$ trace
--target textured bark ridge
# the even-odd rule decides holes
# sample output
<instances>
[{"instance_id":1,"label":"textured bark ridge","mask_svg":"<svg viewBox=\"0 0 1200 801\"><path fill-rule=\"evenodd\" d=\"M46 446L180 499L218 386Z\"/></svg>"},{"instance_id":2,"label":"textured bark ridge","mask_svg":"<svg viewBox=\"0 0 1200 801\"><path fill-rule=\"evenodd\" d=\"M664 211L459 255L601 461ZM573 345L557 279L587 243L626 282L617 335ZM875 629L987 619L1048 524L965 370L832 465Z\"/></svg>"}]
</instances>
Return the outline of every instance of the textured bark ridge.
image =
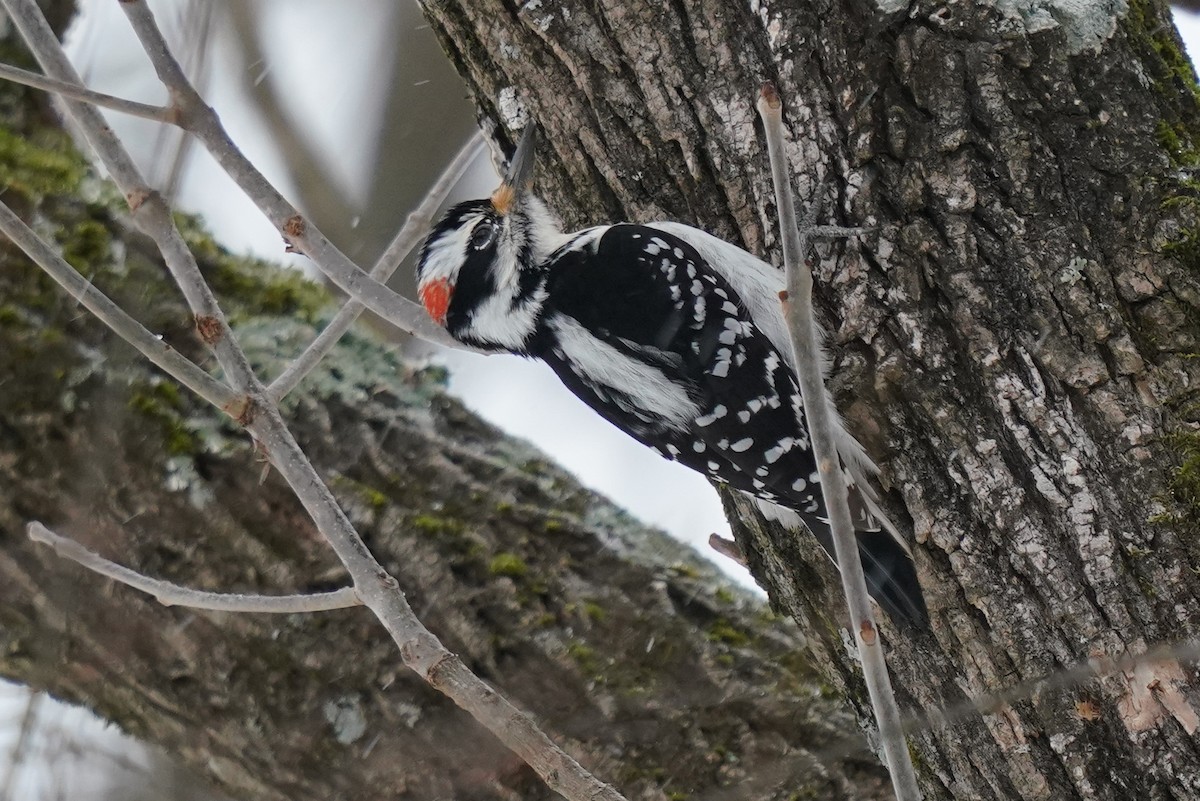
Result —
<instances>
[{"instance_id":1,"label":"textured bark ridge","mask_svg":"<svg viewBox=\"0 0 1200 801\"><path fill-rule=\"evenodd\" d=\"M802 198L824 180L835 221L876 227L874 236L823 248L816 270L838 363L836 387L844 413L881 464L893 515L914 532L917 562L935 622L931 636L889 636L901 707L933 718L912 739L929 798L1194 799L1200 791L1200 697L1194 665L1168 656L1116 671L1110 661L1194 636L1200 616L1196 566L1195 401L1198 344L1197 84L1163 5L1145 0L1072 4L792 2L472 2L425 3L486 119L514 128L534 119L550 141L538 188L570 224L672 217L772 254L774 245L769 174L751 103L760 80L775 80L784 94L796 179ZM861 707L865 695L844 644L836 582L811 543L791 541L732 500L740 540L775 604L805 623L833 681ZM1066 687L1056 675L1090 661L1104 676ZM998 701L970 702L1018 686L1024 689Z\"/></svg>"},{"instance_id":2,"label":"textured bark ridge","mask_svg":"<svg viewBox=\"0 0 1200 801\"><path fill-rule=\"evenodd\" d=\"M244 433L165 381L4 241L0 246L0 674L86 705L129 732L177 753L237 799L548 798L535 775L457 708L404 669L389 637L364 609L302 616L230 615L168 608L62 560L25 539L24 523L38 519L147 574L206 589L277 594L344 586L346 577L282 481L264 471ZM475 670L533 715L572 754L634 799L725 797L885 798L886 778L804 659L804 638L663 533L643 528L520 442L507 439L445 396L437 369L417 369L377 343L350 336L289 402L294 429L381 561L397 576L423 620ZM203 360L193 324L152 247L107 195L31 92L0 83L0 168L7 202L58 243L65 258L175 348ZM232 258L190 223L185 233L251 355L269 376L311 339L324 310L321 291L287 272ZM0 41L0 59L22 64L21 50Z\"/></svg>"}]
</instances>

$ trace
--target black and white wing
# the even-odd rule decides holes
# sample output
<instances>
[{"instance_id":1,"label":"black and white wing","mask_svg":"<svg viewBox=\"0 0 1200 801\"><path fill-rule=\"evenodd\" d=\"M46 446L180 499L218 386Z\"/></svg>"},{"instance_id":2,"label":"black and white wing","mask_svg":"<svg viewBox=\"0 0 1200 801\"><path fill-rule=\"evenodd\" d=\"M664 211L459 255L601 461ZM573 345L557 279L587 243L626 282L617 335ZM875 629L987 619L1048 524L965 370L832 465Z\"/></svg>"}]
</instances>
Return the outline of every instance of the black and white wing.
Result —
<instances>
[{"instance_id":1,"label":"black and white wing","mask_svg":"<svg viewBox=\"0 0 1200 801\"><path fill-rule=\"evenodd\" d=\"M545 327L551 335L541 355L573 391L607 419L666 456L764 499L777 501L808 516L823 516L807 432L796 422L800 395L790 369L772 342L758 328L732 287L686 241L656 228L614 224L587 241L562 250L550 259Z\"/></svg>"},{"instance_id":2,"label":"black and white wing","mask_svg":"<svg viewBox=\"0 0 1200 801\"><path fill-rule=\"evenodd\" d=\"M761 499L795 511L832 554L826 515L795 375L777 346L760 328L734 287L686 240L657 227L620 224L588 232L553 254L547 265L547 297L541 339L534 348L572 392L609 421L663 455ZM872 593L892 612L908 617L908 594L917 590L915 575L904 577L898 593L890 585L897 570L913 572L903 548L888 535L868 536L871 545L862 547L869 577L876 576ZM859 527L868 533L879 530L858 494L853 507Z\"/></svg>"}]
</instances>

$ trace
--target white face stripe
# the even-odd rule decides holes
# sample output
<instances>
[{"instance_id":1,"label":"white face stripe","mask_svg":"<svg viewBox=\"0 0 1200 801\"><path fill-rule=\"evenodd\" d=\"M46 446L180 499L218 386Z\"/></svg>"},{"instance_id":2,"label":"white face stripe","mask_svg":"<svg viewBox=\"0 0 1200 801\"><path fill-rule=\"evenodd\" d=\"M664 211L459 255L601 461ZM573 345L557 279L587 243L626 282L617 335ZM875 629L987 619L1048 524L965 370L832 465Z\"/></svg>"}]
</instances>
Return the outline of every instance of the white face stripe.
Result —
<instances>
[{"instance_id":1,"label":"white face stripe","mask_svg":"<svg viewBox=\"0 0 1200 801\"><path fill-rule=\"evenodd\" d=\"M519 228L514 228L511 220L502 220L502 228L496 244L496 254L491 263L492 276L495 283L495 292L474 309L464 333L477 340L518 352L524 349L537 326L542 307L547 297L545 286L539 286L527 297L517 300L520 293L520 271L540 264L549 253L567 239L557 228L557 222L537 197L528 194L522 201L523 219ZM531 247L532 265L523 265L520 260L522 247Z\"/></svg>"},{"instance_id":2,"label":"white face stripe","mask_svg":"<svg viewBox=\"0 0 1200 801\"><path fill-rule=\"evenodd\" d=\"M610 345L598 339L574 319L563 315L556 315L548 322L558 336L558 343L564 358L572 363L586 381L621 392L638 408L680 430L686 430L699 414L700 409L683 387L667 378L661 371L646 363L629 357Z\"/></svg>"},{"instance_id":3,"label":"white face stripe","mask_svg":"<svg viewBox=\"0 0 1200 801\"><path fill-rule=\"evenodd\" d=\"M579 251L590 248L594 254L597 248L600 238L613 226L609 225L603 225L580 230L570 235L566 249L568 251Z\"/></svg>"},{"instance_id":4,"label":"white face stripe","mask_svg":"<svg viewBox=\"0 0 1200 801\"><path fill-rule=\"evenodd\" d=\"M458 275L469 253L469 240L475 227L487 214L483 209L465 219L459 226L444 233L429 247L427 257L423 265L420 281L420 287L438 279L445 279L452 287L457 281Z\"/></svg>"},{"instance_id":5,"label":"white face stripe","mask_svg":"<svg viewBox=\"0 0 1200 801\"><path fill-rule=\"evenodd\" d=\"M487 343L512 351L522 351L536 328L538 317L547 296L545 287L540 287L527 299L513 306L513 292L494 293L474 309L463 333L481 343Z\"/></svg>"}]
</instances>

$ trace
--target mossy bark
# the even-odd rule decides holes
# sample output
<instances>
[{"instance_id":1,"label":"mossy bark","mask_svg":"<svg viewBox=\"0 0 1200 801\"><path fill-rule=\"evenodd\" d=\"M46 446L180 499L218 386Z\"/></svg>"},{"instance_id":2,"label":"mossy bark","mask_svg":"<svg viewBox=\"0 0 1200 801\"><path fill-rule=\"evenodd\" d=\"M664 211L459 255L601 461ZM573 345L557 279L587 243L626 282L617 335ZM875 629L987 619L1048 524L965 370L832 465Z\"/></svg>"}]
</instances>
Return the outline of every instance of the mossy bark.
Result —
<instances>
[{"instance_id":1,"label":"mossy bark","mask_svg":"<svg viewBox=\"0 0 1200 801\"><path fill-rule=\"evenodd\" d=\"M1163 3L1144 0L1073 4L800 2L572 0L557 3L431 0L424 5L488 122L504 121L506 139L526 118L537 122L548 142L536 185L570 225L669 218L700 226L770 257L777 252L769 171L753 104L760 81L773 79L785 98L790 154L802 198L824 183L835 222L874 227L868 238L822 247L816 262L820 300L837 358L835 389L848 420L882 466L888 506L912 538L934 625L928 637L886 629L901 706L913 713L953 710L911 738L928 798L1185 799L1200 793L1200 686L1193 666L1166 658L1063 689L1049 678L1092 659L1097 664L1195 636L1200 618L1196 404L1200 343L1197 85ZM865 715L865 693L845 644L837 582L813 544L766 525L731 497L738 538L777 607L802 621L829 677ZM1025 682L1029 689L1006 703L977 702Z\"/></svg>"},{"instance_id":2,"label":"mossy bark","mask_svg":"<svg viewBox=\"0 0 1200 801\"><path fill-rule=\"evenodd\" d=\"M546 798L549 794L533 774L463 713L404 669L387 633L362 609L307 616L242 616L166 608L56 557L25 539L24 523L37 519L144 573L207 589L275 594L343 586L347 578L282 481L265 472L244 432L186 395L91 318L7 241L0 241L0 674L89 707L127 731L176 753L237 799ZM376 555L397 576L423 620L474 669L532 714L576 757L633 798L666 799L734 792L760 798L882 798L886 780L805 662L803 637L742 592L725 585L711 565L584 489L535 451L483 423L443 393L440 371L415 367L371 340L351 335L287 404L293 427ZM3 199L57 245L72 264L172 346L211 367L186 311L148 240L133 230L117 196L92 176L35 93L0 83L0 174L7 180ZM178 221L257 367L270 377L310 339L327 313L319 288L271 266L229 256L189 218ZM23 60L18 46L3 44L4 61ZM818 759L816 751L836 747L838 759Z\"/></svg>"}]
</instances>

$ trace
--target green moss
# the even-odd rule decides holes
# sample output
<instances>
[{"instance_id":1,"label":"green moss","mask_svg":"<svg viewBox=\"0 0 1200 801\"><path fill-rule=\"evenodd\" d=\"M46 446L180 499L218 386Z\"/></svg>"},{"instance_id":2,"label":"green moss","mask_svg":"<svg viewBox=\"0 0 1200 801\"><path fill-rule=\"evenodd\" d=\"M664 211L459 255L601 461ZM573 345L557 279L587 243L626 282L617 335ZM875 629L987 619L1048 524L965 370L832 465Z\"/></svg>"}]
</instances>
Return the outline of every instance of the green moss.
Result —
<instances>
[{"instance_id":1,"label":"green moss","mask_svg":"<svg viewBox=\"0 0 1200 801\"><path fill-rule=\"evenodd\" d=\"M1192 63L1178 43L1165 6L1146 0L1130 0L1123 27L1140 59L1163 117L1157 124L1158 139L1176 166L1195 166L1200 163L1200 89Z\"/></svg>"},{"instance_id":2,"label":"green moss","mask_svg":"<svg viewBox=\"0 0 1200 801\"><path fill-rule=\"evenodd\" d=\"M1171 33L1169 24L1164 25L1164 15L1169 21L1169 10L1162 6L1152 10L1149 0L1130 0L1128 5L1127 28L1141 44L1148 46L1158 58L1165 69L1165 75L1161 76L1160 80L1168 79L1177 81L1190 90L1195 98L1200 99L1200 86L1190 59Z\"/></svg>"},{"instance_id":3,"label":"green moss","mask_svg":"<svg viewBox=\"0 0 1200 801\"><path fill-rule=\"evenodd\" d=\"M933 775L933 769L925 760L920 750L912 739L906 739L906 745L914 770L917 774L926 776Z\"/></svg>"},{"instance_id":4,"label":"green moss","mask_svg":"<svg viewBox=\"0 0 1200 801\"><path fill-rule=\"evenodd\" d=\"M545 520L543 528L546 533L555 533L561 531L564 527L562 521L553 518Z\"/></svg>"},{"instance_id":5,"label":"green moss","mask_svg":"<svg viewBox=\"0 0 1200 801\"><path fill-rule=\"evenodd\" d=\"M388 496L376 488L363 484L359 484L359 488L364 500L375 510L379 510L384 508L389 504L389 500Z\"/></svg>"},{"instance_id":6,"label":"green moss","mask_svg":"<svg viewBox=\"0 0 1200 801\"><path fill-rule=\"evenodd\" d=\"M1149 522L1174 528L1192 535L1191 539L1200 538L1200 432L1187 430L1167 435L1163 443L1177 456L1177 466L1167 482L1168 496L1161 499L1168 508L1162 513L1152 516Z\"/></svg>"},{"instance_id":7,"label":"green moss","mask_svg":"<svg viewBox=\"0 0 1200 801\"><path fill-rule=\"evenodd\" d=\"M636 759L627 759L614 768L619 771L617 776L619 785L628 786L636 782L648 782L657 785L663 781L667 775L667 771L660 765L639 763Z\"/></svg>"},{"instance_id":8,"label":"green moss","mask_svg":"<svg viewBox=\"0 0 1200 801\"><path fill-rule=\"evenodd\" d=\"M605 609L597 603L591 600L586 600L583 605L583 611L586 617L591 621L599 623L604 621L607 617L607 613Z\"/></svg>"},{"instance_id":9,"label":"green moss","mask_svg":"<svg viewBox=\"0 0 1200 801\"><path fill-rule=\"evenodd\" d=\"M19 136L4 128L0 128L0 183L7 192L18 193L32 199L39 199L48 195L69 195L75 192L85 172L85 165L64 134L48 131L41 132L36 140Z\"/></svg>"},{"instance_id":10,"label":"green moss","mask_svg":"<svg viewBox=\"0 0 1200 801\"><path fill-rule=\"evenodd\" d=\"M1181 166L1194 166L1200 163L1200 153L1197 149L1196 143L1186 127L1180 122L1170 123L1161 118L1156 124L1156 134L1158 142L1169 154L1174 165Z\"/></svg>"},{"instance_id":11,"label":"green moss","mask_svg":"<svg viewBox=\"0 0 1200 801\"><path fill-rule=\"evenodd\" d=\"M352 495L376 513L387 507L390 502L389 497L378 489L341 474L336 474L331 481L331 486L340 493Z\"/></svg>"},{"instance_id":12,"label":"green moss","mask_svg":"<svg viewBox=\"0 0 1200 801\"><path fill-rule=\"evenodd\" d=\"M253 308L257 313L272 316L297 316L309 322L315 321L320 311L329 301L324 289L310 281L298 272L285 270L263 263L249 262L231 257L223 251L207 265L206 275L214 291L222 298L235 298L238 304Z\"/></svg>"},{"instance_id":13,"label":"green moss","mask_svg":"<svg viewBox=\"0 0 1200 801\"><path fill-rule=\"evenodd\" d=\"M417 375L424 380L439 387L444 389L448 387L450 374L448 369L441 365L426 365L417 371Z\"/></svg>"},{"instance_id":14,"label":"green moss","mask_svg":"<svg viewBox=\"0 0 1200 801\"><path fill-rule=\"evenodd\" d=\"M819 792L817 786L808 786L792 792L788 797L788 801L814 801L822 797Z\"/></svg>"},{"instance_id":15,"label":"green moss","mask_svg":"<svg viewBox=\"0 0 1200 801\"><path fill-rule=\"evenodd\" d=\"M197 215L175 213L174 219L186 244L195 256L211 287L221 300L227 301L231 317L237 316L239 309L255 314L296 317L308 322L316 322L330 301L323 287L309 280L299 271L286 269L264 261L234 256L216 242Z\"/></svg>"},{"instance_id":16,"label":"green moss","mask_svg":"<svg viewBox=\"0 0 1200 801\"><path fill-rule=\"evenodd\" d=\"M464 527L461 521L454 519L424 513L415 516L409 522L410 526L419 531L432 536L459 535L463 533Z\"/></svg>"},{"instance_id":17,"label":"green moss","mask_svg":"<svg viewBox=\"0 0 1200 801\"><path fill-rule=\"evenodd\" d=\"M719 618L707 628L706 636L710 641L721 643L735 647L742 647L748 644L749 638L747 634L734 626L727 620L723 618Z\"/></svg>"},{"instance_id":18,"label":"green moss","mask_svg":"<svg viewBox=\"0 0 1200 801\"><path fill-rule=\"evenodd\" d=\"M489 563L488 568L489 573L494 576L504 576L512 578L520 578L526 576L529 570L528 565L517 555L507 552L502 552L493 557Z\"/></svg>"},{"instance_id":19,"label":"green moss","mask_svg":"<svg viewBox=\"0 0 1200 801\"><path fill-rule=\"evenodd\" d=\"M726 587L718 587L714 594L715 601L727 605L731 605L735 603L736 599L732 591Z\"/></svg>"},{"instance_id":20,"label":"green moss","mask_svg":"<svg viewBox=\"0 0 1200 801\"><path fill-rule=\"evenodd\" d=\"M701 577L701 573L695 566L681 562L677 562L671 566L671 570L681 577L687 578L696 579Z\"/></svg>"},{"instance_id":21,"label":"green moss","mask_svg":"<svg viewBox=\"0 0 1200 801\"><path fill-rule=\"evenodd\" d=\"M567 653L579 667L581 671L590 676L595 676L598 672L599 664L595 651L589 646L580 642L570 642L567 647Z\"/></svg>"},{"instance_id":22,"label":"green moss","mask_svg":"<svg viewBox=\"0 0 1200 801\"><path fill-rule=\"evenodd\" d=\"M111 236L107 227L97 220L89 219L79 223L69 230L60 233L58 238L64 260L77 270L84 273L104 265L111 260Z\"/></svg>"},{"instance_id":23,"label":"green moss","mask_svg":"<svg viewBox=\"0 0 1200 801\"><path fill-rule=\"evenodd\" d=\"M162 435L164 447L167 454L173 456L193 456L203 450L202 440L198 433L191 428L180 412L182 405L178 390L172 383L160 381L146 387L133 389L128 402L129 408L143 415L157 424Z\"/></svg>"}]
</instances>

